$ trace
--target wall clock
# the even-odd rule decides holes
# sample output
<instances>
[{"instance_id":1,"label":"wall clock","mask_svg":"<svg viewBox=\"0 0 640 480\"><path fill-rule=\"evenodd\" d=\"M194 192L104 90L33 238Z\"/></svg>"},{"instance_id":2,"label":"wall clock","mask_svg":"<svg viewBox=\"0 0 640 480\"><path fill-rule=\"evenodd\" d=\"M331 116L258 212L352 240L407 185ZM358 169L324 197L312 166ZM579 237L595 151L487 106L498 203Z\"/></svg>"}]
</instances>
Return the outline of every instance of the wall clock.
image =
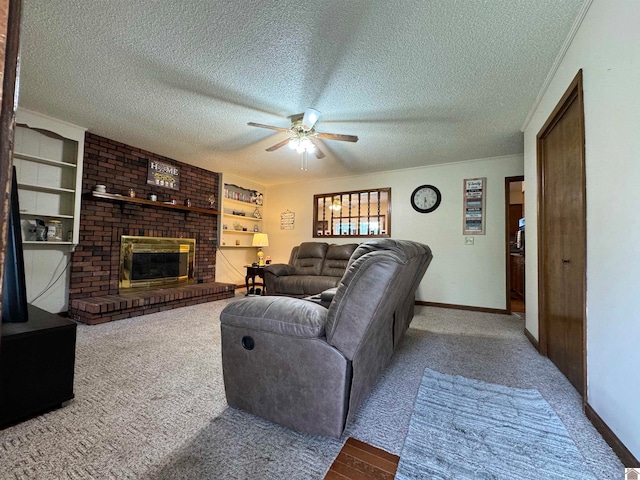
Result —
<instances>
[{"instance_id":1,"label":"wall clock","mask_svg":"<svg viewBox=\"0 0 640 480\"><path fill-rule=\"evenodd\" d=\"M417 212L424 213L430 213L437 209L441 202L441 193L437 187L430 185L423 185L416 188L411 195L411 205Z\"/></svg>"}]
</instances>

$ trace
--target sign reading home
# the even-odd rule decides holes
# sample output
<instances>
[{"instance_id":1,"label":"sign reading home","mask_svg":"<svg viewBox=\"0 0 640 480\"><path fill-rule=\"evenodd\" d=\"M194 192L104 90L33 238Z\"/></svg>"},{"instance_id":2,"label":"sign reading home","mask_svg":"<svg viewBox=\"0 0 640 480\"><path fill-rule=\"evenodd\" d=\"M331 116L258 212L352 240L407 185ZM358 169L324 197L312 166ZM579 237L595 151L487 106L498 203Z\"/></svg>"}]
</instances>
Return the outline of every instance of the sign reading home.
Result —
<instances>
[{"instance_id":1,"label":"sign reading home","mask_svg":"<svg viewBox=\"0 0 640 480\"><path fill-rule=\"evenodd\" d=\"M148 171L147 184L168 188L175 190L179 190L180 169L176 166L155 160L150 159L148 162Z\"/></svg>"}]
</instances>

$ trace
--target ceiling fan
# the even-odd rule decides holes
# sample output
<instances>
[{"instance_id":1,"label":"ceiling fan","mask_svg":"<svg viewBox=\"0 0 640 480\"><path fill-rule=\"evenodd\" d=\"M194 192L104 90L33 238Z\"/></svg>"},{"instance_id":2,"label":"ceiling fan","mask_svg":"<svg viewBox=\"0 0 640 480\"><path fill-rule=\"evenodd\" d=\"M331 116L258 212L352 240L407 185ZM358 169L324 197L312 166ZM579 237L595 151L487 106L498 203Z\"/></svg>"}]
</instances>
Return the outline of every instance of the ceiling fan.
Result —
<instances>
[{"instance_id":1,"label":"ceiling fan","mask_svg":"<svg viewBox=\"0 0 640 480\"><path fill-rule=\"evenodd\" d=\"M315 126L319 119L321 113L317 110L312 108L307 108L304 113L298 114L291 117L291 124L290 128L279 127L252 122L248 122L249 126L264 128L285 132L289 134L288 138L266 149L266 151L272 152L288 144L293 149L297 150L299 153L314 152L318 160L326 156L319 147L316 139L358 142L358 137L353 135L349 135L319 132L315 131Z\"/></svg>"}]
</instances>

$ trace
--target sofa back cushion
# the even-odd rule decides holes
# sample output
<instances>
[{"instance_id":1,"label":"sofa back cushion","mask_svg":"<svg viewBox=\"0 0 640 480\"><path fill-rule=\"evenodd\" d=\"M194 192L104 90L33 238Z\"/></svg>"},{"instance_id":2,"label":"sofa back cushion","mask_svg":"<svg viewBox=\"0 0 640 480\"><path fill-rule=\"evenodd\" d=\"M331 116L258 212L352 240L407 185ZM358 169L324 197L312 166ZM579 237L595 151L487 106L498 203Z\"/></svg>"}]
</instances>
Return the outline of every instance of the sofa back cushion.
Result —
<instances>
[{"instance_id":1,"label":"sofa back cushion","mask_svg":"<svg viewBox=\"0 0 640 480\"><path fill-rule=\"evenodd\" d=\"M297 255L294 261L293 265L296 271L296 275L319 275L321 274L324 261L328 247L328 244L323 242L302 242L298 248Z\"/></svg>"},{"instance_id":2,"label":"sofa back cushion","mask_svg":"<svg viewBox=\"0 0 640 480\"><path fill-rule=\"evenodd\" d=\"M321 275L326 276L342 277L345 271L350 258L359 244L352 243L350 244L339 245L333 244L329 245L327 251L321 274Z\"/></svg>"}]
</instances>

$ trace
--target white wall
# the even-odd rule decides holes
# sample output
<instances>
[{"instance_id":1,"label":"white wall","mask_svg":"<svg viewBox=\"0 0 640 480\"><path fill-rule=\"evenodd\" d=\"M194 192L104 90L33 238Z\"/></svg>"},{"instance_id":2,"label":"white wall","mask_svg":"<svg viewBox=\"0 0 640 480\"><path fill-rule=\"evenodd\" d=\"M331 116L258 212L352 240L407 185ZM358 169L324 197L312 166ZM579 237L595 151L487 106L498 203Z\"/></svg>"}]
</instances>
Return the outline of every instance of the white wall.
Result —
<instances>
[{"instance_id":1,"label":"white wall","mask_svg":"<svg viewBox=\"0 0 640 480\"><path fill-rule=\"evenodd\" d=\"M640 176L640 4L637 0L594 0L557 71L525 131L525 175L527 184L526 209L528 243L526 272L527 286L527 328L536 338L538 333L537 283L536 220L537 187L535 137L579 69L583 69L585 110L587 215L587 401L636 458L640 458L640 380L638 370L640 363L640 315L635 301L640 283L640 256L636 250L635 240L640 237L640 217L637 210L637 183Z\"/></svg>"},{"instance_id":2,"label":"white wall","mask_svg":"<svg viewBox=\"0 0 640 480\"><path fill-rule=\"evenodd\" d=\"M506 309L505 276L505 202L504 177L523 175L523 156L510 156L388 172L320 181L267 187L268 210L266 215L270 246L265 252L272 257L274 263L287 262L292 247L304 241L312 241L313 194L386 187L391 187L391 233L393 238L415 240L428 244L432 249L434 258L417 293L417 300L498 309ZM464 178L487 177L486 235L474 235L474 246L465 246L462 231L462 195ZM437 211L422 215L411 208L410 195L415 188L423 184L432 184L442 192L442 202ZM288 209L295 213L295 230L280 230L280 214ZM362 238L355 239L330 239L326 241L338 243L362 242Z\"/></svg>"}]
</instances>

